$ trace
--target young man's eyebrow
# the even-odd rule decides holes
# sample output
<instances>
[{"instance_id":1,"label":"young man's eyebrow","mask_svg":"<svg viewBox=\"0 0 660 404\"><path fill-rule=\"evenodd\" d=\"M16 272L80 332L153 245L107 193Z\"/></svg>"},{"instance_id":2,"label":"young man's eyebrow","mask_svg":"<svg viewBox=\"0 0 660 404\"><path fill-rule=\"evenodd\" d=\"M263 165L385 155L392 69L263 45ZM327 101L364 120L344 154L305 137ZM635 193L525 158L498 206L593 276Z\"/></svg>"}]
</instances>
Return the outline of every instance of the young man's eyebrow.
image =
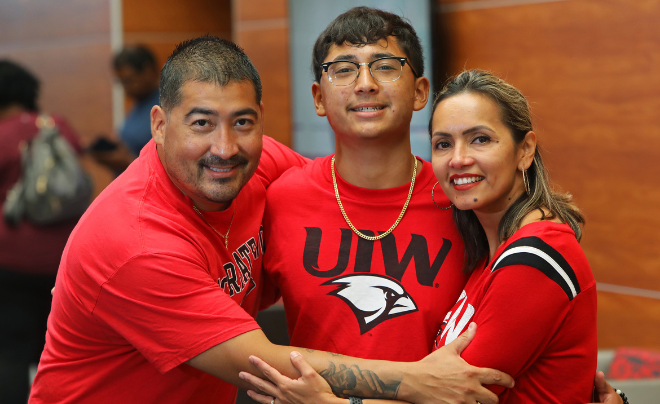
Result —
<instances>
[{"instance_id":1,"label":"young man's eyebrow","mask_svg":"<svg viewBox=\"0 0 660 404\"><path fill-rule=\"evenodd\" d=\"M343 54L337 56L332 60L335 61L345 60L349 61L354 61L358 58L353 54ZM379 52L377 53L372 53L369 57L373 60L384 57L388 57L395 56L395 55L389 52Z\"/></svg>"},{"instance_id":2,"label":"young man's eyebrow","mask_svg":"<svg viewBox=\"0 0 660 404\"><path fill-rule=\"evenodd\" d=\"M396 56L390 52L378 52L380 53L375 53L371 54L371 58L374 59L376 59L385 57L389 57Z\"/></svg>"},{"instance_id":3,"label":"young man's eyebrow","mask_svg":"<svg viewBox=\"0 0 660 404\"><path fill-rule=\"evenodd\" d=\"M185 116L185 118L189 118L191 115L196 114L208 115L212 116L216 116L218 115L217 111L211 109L200 107L193 107Z\"/></svg>"},{"instance_id":4,"label":"young man's eyebrow","mask_svg":"<svg viewBox=\"0 0 660 404\"><path fill-rule=\"evenodd\" d=\"M355 55L351 54L341 54L343 55L339 55L334 58L333 61L347 60L352 61L356 60L356 59Z\"/></svg>"}]
</instances>

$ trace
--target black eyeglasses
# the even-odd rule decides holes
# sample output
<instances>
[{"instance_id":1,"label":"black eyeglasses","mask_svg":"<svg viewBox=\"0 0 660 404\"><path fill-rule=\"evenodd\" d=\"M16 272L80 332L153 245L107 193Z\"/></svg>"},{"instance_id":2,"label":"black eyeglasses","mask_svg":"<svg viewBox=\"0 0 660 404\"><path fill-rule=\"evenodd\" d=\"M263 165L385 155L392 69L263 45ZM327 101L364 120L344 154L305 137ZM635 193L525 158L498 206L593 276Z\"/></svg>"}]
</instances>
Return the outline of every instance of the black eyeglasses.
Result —
<instances>
[{"instance_id":1,"label":"black eyeglasses","mask_svg":"<svg viewBox=\"0 0 660 404\"><path fill-rule=\"evenodd\" d=\"M360 63L342 60L322 63L321 66L328 75L329 82L337 86L346 86L352 84L358 78L361 66L366 65L369 69L371 76L376 80L380 82L393 82L400 78L404 66L407 62L416 78L419 77L414 69L406 57L393 57L384 57L376 59L368 63Z\"/></svg>"}]
</instances>

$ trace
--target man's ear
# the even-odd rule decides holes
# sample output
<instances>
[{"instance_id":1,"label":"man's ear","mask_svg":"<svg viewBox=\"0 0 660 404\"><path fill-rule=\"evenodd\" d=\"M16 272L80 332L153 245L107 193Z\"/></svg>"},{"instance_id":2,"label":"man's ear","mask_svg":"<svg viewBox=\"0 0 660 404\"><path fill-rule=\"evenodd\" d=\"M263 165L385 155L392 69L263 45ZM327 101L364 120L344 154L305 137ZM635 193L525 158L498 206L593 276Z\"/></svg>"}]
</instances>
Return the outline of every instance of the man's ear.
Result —
<instances>
[{"instance_id":1,"label":"man's ear","mask_svg":"<svg viewBox=\"0 0 660 404\"><path fill-rule=\"evenodd\" d=\"M262 135L264 134L265 122L264 105L262 100L260 103L261 122L262 130Z\"/></svg>"},{"instance_id":2,"label":"man's ear","mask_svg":"<svg viewBox=\"0 0 660 404\"><path fill-rule=\"evenodd\" d=\"M520 160L519 164L519 168L522 172L522 168L527 169L531 166L535 153L537 145L537 141L536 134L532 131L528 131L521 143L519 149Z\"/></svg>"},{"instance_id":3,"label":"man's ear","mask_svg":"<svg viewBox=\"0 0 660 404\"><path fill-rule=\"evenodd\" d=\"M167 122L167 116L165 112L160 106L156 105L152 107L150 114L152 138L157 145L163 145L165 136L165 129Z\"/></svg>"},{"instance_id":4,"label":"man's ear","mask_svg":"<svg viewBox=\"0 0 660 404\"><path fill-rule=\"evenodd\" d=\"M315 109L318 116L326 116L325 107L324 107L320 84L317 82L312 83L312 92L314 100Z\"/></svg>"},{"instance_id":5,"label":"man's ear","mask_svg":"<svg viewBox=\"0 0 660 404\"><path fill-rule=\"evenodd\" d=\"M415 80L415 92L413 110L418 111L424 108L427 103L429 99L429 94L430 84L429 80L425 77L420 77Z\"/></svg>"}]
</instances>

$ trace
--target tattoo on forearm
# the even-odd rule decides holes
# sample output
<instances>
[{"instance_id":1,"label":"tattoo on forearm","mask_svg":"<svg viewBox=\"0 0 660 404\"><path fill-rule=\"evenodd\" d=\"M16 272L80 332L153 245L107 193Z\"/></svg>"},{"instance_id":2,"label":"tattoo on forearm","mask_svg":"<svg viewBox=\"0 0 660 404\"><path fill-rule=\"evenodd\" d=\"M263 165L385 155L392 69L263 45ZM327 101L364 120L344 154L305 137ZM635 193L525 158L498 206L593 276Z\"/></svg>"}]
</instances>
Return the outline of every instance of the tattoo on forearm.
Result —
<instances>
[{"instance_id":1,"label":"tattoo on forearm","mask_svg":"<svg viewBox=\"0 0 660 404\"><path fill-rule=\"evenodd\" d=\"M306 348L305 349L308 353L312 353L316 351L314 349Z\"/></svg>"},{"instance_id":2,"label":"tattoo on forearm","mask_svg":"<svg viewBox=\"0 0 660 404\"><path fill-rule=\"evenodd\" d=\"M319 373L328 383L331 387L333 393L339 397L346 397L355 396L363 398L375 398L396 399L399 387L401 382L396 380L391 383L384 383L374 371L360 369L356 364L348 368L342 364L337 367L334 362L330 362L329 367Z\"/></svg>"}]
</instances>

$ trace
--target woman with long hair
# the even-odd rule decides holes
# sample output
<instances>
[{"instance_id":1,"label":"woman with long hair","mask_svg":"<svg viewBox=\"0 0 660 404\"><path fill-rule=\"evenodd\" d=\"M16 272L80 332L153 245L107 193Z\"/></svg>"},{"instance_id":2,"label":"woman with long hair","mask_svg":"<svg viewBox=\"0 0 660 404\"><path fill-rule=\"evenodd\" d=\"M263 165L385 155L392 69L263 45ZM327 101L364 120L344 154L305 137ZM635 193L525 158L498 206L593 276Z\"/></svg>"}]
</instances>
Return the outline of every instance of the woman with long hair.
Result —
<instances>
[{"instance_id":1,"label":"woman with long hair","mask_svg":"<svg viewBox=\"0 0 660 404\"><path fill-rule=\"evenodd\" d=\"M493 388L500 396L500 403L582 403L590 401L597 355L596 334L596 284L589 265L579 244L584 217L572 202L570 195L553 192L538 149L527 100L517 89L487 72L475 70L463 72L450 81L436 97L430 129L434 172L442 189L452 202L454 218L465 245L464 270L470 278L454 308L448 313L436 338L436 348L453 341L473 321L480 331L461 356L470 364L496 368L513 375L516 386L508 390Z\"/></svg>"}]
</instances>

